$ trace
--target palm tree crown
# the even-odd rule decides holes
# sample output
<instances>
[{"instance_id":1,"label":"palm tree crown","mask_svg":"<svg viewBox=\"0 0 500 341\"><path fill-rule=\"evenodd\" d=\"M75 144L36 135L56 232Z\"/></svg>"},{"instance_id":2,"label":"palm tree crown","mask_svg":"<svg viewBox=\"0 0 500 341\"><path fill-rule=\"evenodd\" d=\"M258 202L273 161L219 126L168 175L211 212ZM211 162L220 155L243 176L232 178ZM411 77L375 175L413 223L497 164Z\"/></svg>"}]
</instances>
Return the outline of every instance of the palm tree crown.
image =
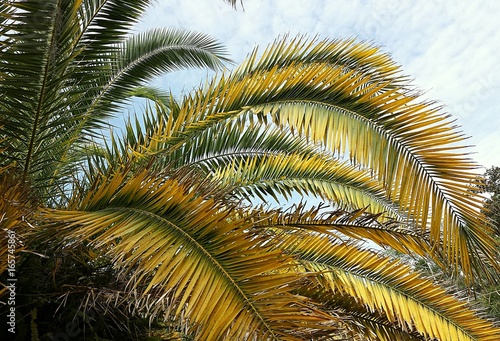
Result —
<instances>
[{"instance_id":1,"label":"palm tree crown","mask_svg":"<svg viewBox=\"0 0 500 341\"><path fill-rule=\"evenodd\" d=\"M46 264L55 274L45 287L35 289L28 274L20 280L41 299L28 302L32 324L36 324L36 309L48 309L51 296L57 295L85 314L91 309L100 313L85 324L107 324L96 336L134 335L147 319L150 328L165 339L188 338L203 340L497 340L500 331L477 311L411 268L377 251L387 249L434 261L455 276L462 276L471 284L476 276L498 279L497 245L481 212L482 199L476 191L476 164L466 157L462 134L434 102L423 101L392 60L373 46L351 40L321 40L304 37L278 39L260 55L256 49L236 70L219 74L203 87L178 101L145 83L153 77L177 68L194 66L218 69L227 60L219 44L204 35L177 30L154 30L131 36L128 31L150 1L29 1L2 3L1 93L0 174L2 228L17 230L26 241L24 268L31 269L45 257L64 260ZM140 118L127 120L123 135L113 134L98 140L108 117L118 112L131 96L144 96L152 100ZM275 210L264 204L270 196L282 202L301 194L303 203ZM40 319L37 330L48 333L51 325ZM325 202L315 207L304 202L312 198ZM376 250L365 247L366 240L378 245Z\"/></svg>"}]
</instances>

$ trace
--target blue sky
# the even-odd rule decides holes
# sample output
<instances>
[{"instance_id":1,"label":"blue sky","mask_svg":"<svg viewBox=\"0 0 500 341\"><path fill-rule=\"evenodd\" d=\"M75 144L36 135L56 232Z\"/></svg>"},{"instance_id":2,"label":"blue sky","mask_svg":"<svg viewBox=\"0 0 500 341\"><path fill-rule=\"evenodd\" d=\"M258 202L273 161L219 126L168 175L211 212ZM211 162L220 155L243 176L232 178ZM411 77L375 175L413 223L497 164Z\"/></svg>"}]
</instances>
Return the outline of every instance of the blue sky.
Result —
<instances>
[{"instance_id":1,"label":"blue sky","mask_svg":"<svg viewBox=\"0 0 500 341\"><path fill-rule=\"evenodd\" d=\"M298 34L317 35L321 38L347 38L354 37L381 47L383 51L389 53L419 89L424 90L426 99L439 101L456 120L466 135L471 137L467 143L475 146L473 158L485 167L500 166L500 1L492 0L467 1L461 0L352 0L243 0L244 10L239 5L237 11L221 0L157 0L157 4L151 8L138 28L140 30L152 27L180 27L206 33L217 39L226 46L231 58L238 64L255 46L265 47L281 35L288 34L294 36ZM210 75L206 71L175 72L158 80L157 84L178 94L193 89Z\"/></svg>"}]
</instances>

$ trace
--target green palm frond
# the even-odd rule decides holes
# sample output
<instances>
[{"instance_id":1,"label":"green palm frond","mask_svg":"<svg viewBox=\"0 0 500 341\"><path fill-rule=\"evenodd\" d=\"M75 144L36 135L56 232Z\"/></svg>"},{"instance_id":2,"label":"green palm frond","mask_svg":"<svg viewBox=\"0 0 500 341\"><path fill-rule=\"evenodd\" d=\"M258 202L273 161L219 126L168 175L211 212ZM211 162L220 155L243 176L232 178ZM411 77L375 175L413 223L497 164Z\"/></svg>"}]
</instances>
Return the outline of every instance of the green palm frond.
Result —
<instances>
[{"instance_id":1,"label":"green palm frond","mask_svg":"<svg viewBox=\"0 0 500 341\"><path fill-rule=\"evenodd\" d=\"M183 68L201 67L216 70L222 69L225 63L230 62L224 47L219 42L205 34L175 28L167 29L154 29L137 34L130 37L118 46L120 52L117 66L120 79L133 83L139 78L146 79Z\"/></svg>"},{"instance_id":2,"label":"green palm frond","mask_svg":"<svg viewBox=\"0 0 500 341\"><path fill-rule=\"evenodd\" d=\"M225 165L218 165L213 167L214 178L219 179L231 187L237 196L251 198L258 195L263 201L268 195L279 201L278 194L286 199L291 198L293 193L297 193L303 197L312 196L322 200L330 202L338 207L355 209L361 207L368 207L372 213L384 213L390 217L404 217L394 204L386 199L384 188L366 173L348 164L321 154L312 156L305 156L298 154L273 154L275 155L250 156L243 158L235 158Z\"/></svg>"},{"instance_id":3,"label":"green palm frond","mask_svg":"<svg viewBox=\"0 0 500 341\"><path fill-rule=\"evenodd\" d=\"M142 85L156 76L177 70L192 67L219 69L230 60L225 57L225 52L221 45L207 35L179 29L153 29L130 37L122 43L116 46L117 53L109 59L113 67L110 76L97 94L92 93L93 99L89 106L87 115L95 111L105 110L109 111L110 103L118 104L128 97L131 88Z\"/></svg>"},{"instance_id":4,"label":"green palm frond","mask_svg":"<svg viewBox=\"0 0 500 341\"><path fill-rule=\"evenodd\" d=\"M285 249L296 254L305 270L319 273L316 278L319 287L335 294L330 297L334 299L338 295L351 297L359 304L365 306L368 311L380 314L394 326L405 332L418 332L425 338L444 340L497 340L500 330L468 308L467 304L458 300L430 281L420 277L407 266L390 260L368 251L361 250L351 245L334 243L328 238L309 235L288 238L289 244L281 237ZM339 307L334 300L328 304Z\"/></svg>"},{"instance_id":5,"label":"green palm frond","mask_svg":"<svg viewBox=\"0 0 500 341\"><path fill-rule=\"evenodd\" d=\"M313 155L319 153L318 149L304 141L293 136L289 132L279 131L272 127L264 127L242 117L232 121L222 122L201 131L200 135L186 142L179 148L168 148L156 151L151 149L151 153L163 155L174 162L177 167L183 167L187 168L195 166L202 168L207 172L213 172L217 165L225 165L238 158L245 158L255 156L298 153L305 155Z\"/></svg>"},{"instance_id":6,"label":"green palm frond","mask_svg":"<svg viewBox=\"0 0 500 341\"><path fill-rule=\"evenodd\" d=\"M65 166L73 161L72 156L85 154L78 150L96 136L96 132L108 124L107 119L136 92L140 92L140 86L153 77L169 71L192 66L219 68L227 59L220 45L206 35L179 30L154 30L134 36L129 35L129 30L152 1L133 0L119 1L104 0L68 1L43 1L31 0L3 3L2 19L6 21L2 31L2 43L0 51L0 94L3 98L0 108L0 148L5 150L0 165L17 164L25 179L31 182L35 191L45 199L50 197L49 189L52 184L64 187L74 175L71 167Z\"/></svg>"},{"instance_id":7,"label":"green palm frond","mask_svg":"<svg viewBox=\"0 0 500 341\"><path fill-rule=\"evenodd\" d=\"M74 205L66 210L47 212L47 217L56 222L52 228L67 236L66 245L71 240L94 240L95 247L105 250L114 259L114 263L129 280L128 289L139 289L143 294L158 297L169 297L173 314L187 317L196 324L196 333L200 339L209 340L225 337L232 339L243 339L247 334L260 339L279 340L297 340L302 327L319 328L328 316L319 312L302 297L290 293L290 289L299 287L301 276L287 271L291 258L276 250L272 251L266 240L249 229L250 225L245 219L239 218L213 200L197 196L197 185L142 172L130 178L125 171L102 181L97 181L87 195L75 199Z\"/></svg>"}]
</instances>

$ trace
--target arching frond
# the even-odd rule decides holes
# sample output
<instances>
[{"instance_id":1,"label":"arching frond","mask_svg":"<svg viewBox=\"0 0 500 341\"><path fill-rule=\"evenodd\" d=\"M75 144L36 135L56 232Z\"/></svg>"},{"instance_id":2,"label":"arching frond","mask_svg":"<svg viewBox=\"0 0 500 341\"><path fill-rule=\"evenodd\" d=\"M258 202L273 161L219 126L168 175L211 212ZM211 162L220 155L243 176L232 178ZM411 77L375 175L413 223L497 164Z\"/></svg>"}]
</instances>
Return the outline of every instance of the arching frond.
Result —
<instances>
[{"instance_id":1,"label":"arching frond","mask_svg":"<svg viewBox=\"0 0 500 341\"><path fill-rule=\"evenodd\" d=\"M234 193L241 197L253 197L258 195L263 201L268 194L279 202L278 194L290 198L294 192L304 197L312 196L324 201L328 201L339 207L355 209L361 207L369 207L370 212L379 213L384 213L388 216L399 217L399 211L386 198L383 187L364 172L347 164L319 153L313 156L305 156L298 154L283 154L256 156L251 156L243 158L235 158L225 165L213 166L214 178L219 179L234 189Z\"/></svg>"},{"instance_id":2,"label":"arching frond","mask_svg":"<svg viewBox=\"0 0 500 341\"><path fill-rule=\"evenodd\" d=\"M382 316L403 332L418 332L425 338L435 338L441 340L496 340L500 331L489 322L481 318L466 306L467 304L458 300L428 280L422 279L407 266L389 260L371 252L361 250L351 245L333 243L328 238L310 235L288 238L289 242L283 241L283 247L296 254L305 270L319 273L315 279L322 289L333 292L331 305L338 306L334 300L336 295L352 297L358 304L365 306L368 311Z\"/></svg>"},{"instance_id":3,"label":"arching frond","mask_svg":"<svg viewBox=\"0 0 500 341\"><path fill-rule=\"evenodd\" d=\"M401 68L395 64L390 56L381 52L379 48L353 39L326 39L320 40L316 38L311 39L306 36L299 36L291 39L287 35L277 39L260 56L257 47L234 72L234 78L243 78L251 74L257 74L270 71L279 68L286 68L292 66L309 66L315 64L327 64L333 67L342 67L345 73L354 73L359 74L370 73L371 81L378 83L389 90L399 87L407 87L409 78L400 76Z\"/></svg>"},{"instance_id":4,"label":"arching frond","mask_svg":"<svg viewBox=\"0 0 500 341\"><path fill-rule=\"evenodd\" d=\"M184 316L195 323L195 332L198 338L205 340L227 339L238 340L251 336L263 340L298 340L301 332L309 328L316 329L330 320L303 297L290 293L291 289L299 287L301 276L287 271L291 258L276 250L272 251L266 240L251 230L246 220L237 217L212 199L205 199L197 195L197 185L150 174L145 171L128 178L127 172L119 173L108 179L96 182L93 189L81 198L75 198L74 205L65 211L47 211L47 218L57 222L52 228L69 238L64 242L88 240L114 257L114 262L129 280L128 289L138 289L145 295L151 294L160 300L164 297L169 297L171 303L169 310L176 316Z\"/></svg>"},{"instance_id":5,"label":"arching frond","mask_svg":"<svg viewBox=\"0 0 500 341\"><path fill-rule=\"evenodd\" d=\"M402 212L410 217L410 224L417 227L415 231L429 236L436 248L441 248L457 272L462 271L469 277L484 264L479 259L485 255L494 264L495 243L479 211L482 204L481 198L472 191L476 177L473 171L478 166L469 159L461 143L463 136L447 115L431 103L419 100L415 92L401 85L402 79L386 59L381 64L371 65L377 54L369 47L357 46L354 51L347 49L346 55L356 55L356 69L346 71L350 66L325 62L308 63L309 53L314 54L314 48L310 46L298 55L307 62L301 64L299 58L289 65L270 67L265 65L276 58L264 57L263 71L258 71L258 63L237 73L214 80L208 87L187 98L181 107L178 121L167 124L169 128L158 140L174 149L179 148L187 141L198 138L207 129L223 122L254 113L264 125L273 124L291 130L304 138L323 145L340 157L347 156L352 163L371 170L374 178L383 183L389 199L397 204ZM287 47L280 45L263 53L268 56ZM297 49L293 41L288 48L292 50ZM384 72L391 75L384 81Z\"/></svg>"},{"instance_id":6,"label":"arching frond","mask_svg":"<svg viewBox=\"0 0 500 341\"><path fill-rule=\"evenodd\" d=\"M437 261L441 261L441 256L432 252L432 246L429 241L397 221L392 220L381 222L380 214L372 214L363 209L354 211L347 211L340 209L332 209L321 205L307 209L302 203L287 210L274 210L267 212L256 211L254 219L254 228L266 230L277 231L282 231L285 235L289 232L301 239L301 234L297 231L307 231L327 235L340 241L345 240L356 240L361 243L370 241L382 247L389 247L400 252L414 255L431 256ZM278 232L271 232L271 234L277 233L282 234Z\"/></svg>"},{"instance_id":7,"label":"arching frond","mask_svg":"<svg viewBox=\"0 0 500 341\"><path fill-rule=\"evenodd\" d=\"M87 115L93 112L102 110L109 111L111 102L116 105L126 99L131 88L142 85L156 76L181 69L191 67L221 69L224 63L230 61L225 56L225 52L221 45L212 38L204 34L192 32L180 29L154 29L154 30L142 32L129 38L116 46L116 53L109 57L112 68L110 76L96 93L91 92L93 97L89 105Z\"/></svg>"}]
</instances>

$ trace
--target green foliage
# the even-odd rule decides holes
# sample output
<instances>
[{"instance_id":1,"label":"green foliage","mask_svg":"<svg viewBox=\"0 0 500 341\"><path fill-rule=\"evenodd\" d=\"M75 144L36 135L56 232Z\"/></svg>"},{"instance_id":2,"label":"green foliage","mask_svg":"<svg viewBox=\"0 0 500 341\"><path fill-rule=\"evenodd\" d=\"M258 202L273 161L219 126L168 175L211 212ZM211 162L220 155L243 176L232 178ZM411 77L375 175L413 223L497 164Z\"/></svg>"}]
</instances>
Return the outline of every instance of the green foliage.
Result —
<instances>
[{"instance_id":1,"label":"green foliage","mask_svg":"<svg viewBox=\"0 0 500 341\"><path fill-rule=\"evenodd\" d=\"M23 182L30 182L31 191L41 199L54 206L63 204L73 190L74 178L80 174L83 160L87 157L88 146L99 130L108 126L107 119L116 114L129 102L133 94L154 77L169 71L190 67L205 67L220 69L227 60L223 48L214 40L206 35L179 29L157 29L130 36L129 31L152 1L148 0L125 0L115 1L93 0L79 1L32 0L28 1L10 1L4 4L2 10L3 27L0 54L0 94L3 98L0 113L0 148L3 152L0 161L0 168L9 166L21 175Z\"/></svg>"},{"instance_id":2,"label":"green foliage","mask_svg":"<svg viewBox=\"0 0 500 341\"><path fill-rule=\"evenodd\" d=\"M483 186L480 187L482 191L487 193L491 196L486 199L484 204L485 212L486 216L490 219L496 230L497 235L500 235L500 167L493 166L489 169L487 169L484 175L485 180Z\"/></svg>"}]
</instances>

